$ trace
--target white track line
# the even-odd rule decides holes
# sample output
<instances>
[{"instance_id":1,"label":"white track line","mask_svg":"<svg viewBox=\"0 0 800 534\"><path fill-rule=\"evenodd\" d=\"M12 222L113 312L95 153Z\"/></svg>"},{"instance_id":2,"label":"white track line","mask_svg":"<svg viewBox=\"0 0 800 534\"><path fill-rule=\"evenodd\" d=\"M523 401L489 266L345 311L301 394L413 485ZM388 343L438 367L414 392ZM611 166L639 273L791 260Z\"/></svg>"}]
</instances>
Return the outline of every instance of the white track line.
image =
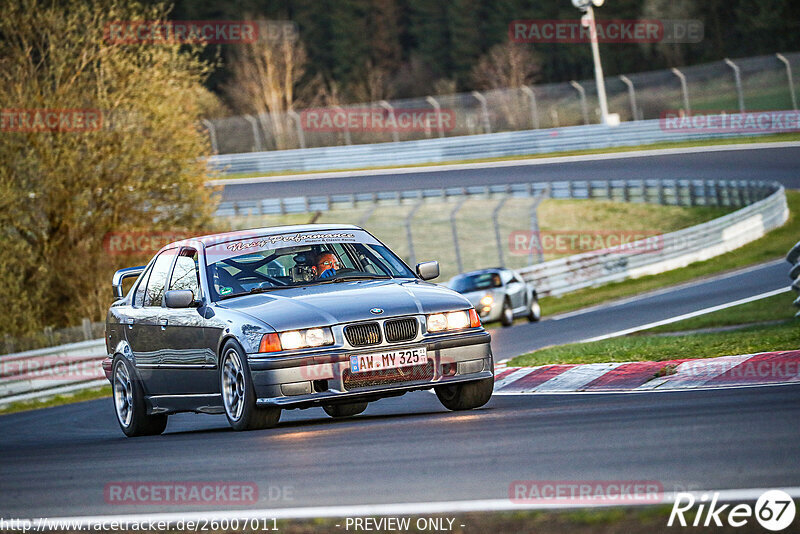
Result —
<instances>
[{"instance_id":1,"label":"white track line","mask_svg":"<svg viewBox=\"0 0 800 534\"><path fill-rule=\"evenodd\" d=\"M343 517L403 515L421 515L446 513L491 512L515 510L550 510L642 506L653 506L653 502L601 502L589 504L561 504L529 502L515 503L508 498L496 499L386 504L348 505L248 510L230 510L199 512L144 513L140 514L83 516L40 519L30 519L33 524L47 523L47 525L70 524L72 528L113 522L130 523L149 521L174 524L180 521L193 521L229 519L297 519ZM800 487L776 487L772 488L751 488L684 492L694 495L698 500L703 496L718 492L718 502L747 502L756 500L765 492L771 489L780 489L794 498L800 498ZM668 504L675 501L678 493L668 492L663 494L660 504Z\"/></svg>"},{"instance_id":2,"label":"white track line","mask_svg":"<svg viewBox=\"0 0 800 534\"><path fill-rule=\"evenodd\" d=\"M382 169L345 171L322 171L315 173L280 175L245 178L219 179L206 182L207 185L217 186L310 180L367 176L408 174L520 166L529 166L576 162L622 159L692 153L781 148L800 148L800 142L772 142L770 143L752 143L725 145L714 145L676 148L641 150L622 152L539 158L526 158L487 162L448 164L439 165L434 163L420 167L399 167Z\"/></svg>"},{"instance_id":3,"label":"white track line","mask_svg":"<svg viewBox=\"0 0 800 534\"><path fill-rule=\"evenodd\" d=\"M581 343L593 342L626 335L632 333L653 328L710 313L777 295L792 290L789 286L749 297L707 308L685 314L654 322L587 339L579 341Z\"/></svg>"},{"instance_id":4,"label":"white track line","mask_svg":"<svg viewBox=\"0 0 800 534\"><path fill-rule=\"evenodd\" d=\"M780 264L785 264L785 258L778 259L726 272L721 274L702 277L694 280L649 291L630 297L625 297L609 301L583 308L573 311L551 316L544 317L543 320L560 320L596 311L600 309L606 309L628 304L638 301L709 283L716 282L757 270L774 266Z\"/></svg>"}]
</instances>

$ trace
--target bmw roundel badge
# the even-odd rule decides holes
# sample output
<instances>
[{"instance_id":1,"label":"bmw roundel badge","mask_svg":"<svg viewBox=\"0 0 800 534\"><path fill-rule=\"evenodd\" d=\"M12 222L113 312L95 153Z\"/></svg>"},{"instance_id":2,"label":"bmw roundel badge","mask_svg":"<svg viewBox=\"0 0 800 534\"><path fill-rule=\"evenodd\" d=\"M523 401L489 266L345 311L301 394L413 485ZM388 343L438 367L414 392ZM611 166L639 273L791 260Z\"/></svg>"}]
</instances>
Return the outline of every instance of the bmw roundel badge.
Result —
<instances>
[{"instance_id":1,"label":"bmw roundel badge","mask_svg":"<svg viewBox=\"0 0 800 534\"><path fill-rule=\"evenodd\" d=\"M374 308L370 309L370 312L375 315L377 315L382 314L384 310L376 307L377 308Z\"/></svg>"}]
</instances>

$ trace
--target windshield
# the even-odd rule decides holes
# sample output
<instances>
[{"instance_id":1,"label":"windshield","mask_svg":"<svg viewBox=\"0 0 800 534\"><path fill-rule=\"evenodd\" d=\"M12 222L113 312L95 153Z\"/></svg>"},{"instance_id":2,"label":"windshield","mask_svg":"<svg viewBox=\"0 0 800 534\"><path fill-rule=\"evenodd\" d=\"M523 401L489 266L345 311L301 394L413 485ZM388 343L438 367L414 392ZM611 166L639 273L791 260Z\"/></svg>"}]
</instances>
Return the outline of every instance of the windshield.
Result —
<instances>
[{"instance_id":1,"label":"windshield","mask_svg":"<svg viewBox=\"0 0 800 534\"><path fill-rule=\"evenodd\" d=\"M452 281L451 288L458 292L463 293L488 289L495 287L502 287L501 279L499 274L490 272L460 277Z\"/></svg>"},{"instance_id":2,"label":"windshield","mask_svg":"<svg viewBox=\"0 0 800 534\"><path fill-rule=\"evenodd\" d=\"M349 242L332 241L320 244L278 247L255 251L249 251L214 261L207 266L212 295L215 300L229 298L241 295L295 287L364 279L414 278L414 274L402 261L383 245L377 243ZM212 255L207 258L211 261L216 258Z\"/></svg>"}]
</instances>

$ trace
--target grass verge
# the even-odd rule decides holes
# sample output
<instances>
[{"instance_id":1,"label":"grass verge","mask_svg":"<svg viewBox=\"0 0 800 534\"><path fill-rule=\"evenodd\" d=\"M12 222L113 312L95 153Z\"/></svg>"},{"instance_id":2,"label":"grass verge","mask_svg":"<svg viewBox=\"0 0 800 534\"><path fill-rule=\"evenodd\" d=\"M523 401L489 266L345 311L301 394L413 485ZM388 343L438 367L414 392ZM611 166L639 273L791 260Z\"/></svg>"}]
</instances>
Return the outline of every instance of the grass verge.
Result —
<instances>
[{"instance_id":1,"label":"grass verge","mask_svg":"<svg viewBox=\"0 0 800 534\"><path fill-rule=\"evenodd\" d=\"M773 230L763 237L735 250L708 260L691 264L683 268L663 273L610 284L595 288L587 288L558 297L545 297L541 302L543 313L547 315L562 313L669 286L784 257L797 241L800 230L800 191L787 191L786 195L790 213L788 221L780 228Z\"/></svg>"},{"instance_id":2,"label":"grass verge","mask_svg":"<svg viewBox=\"0 0 800 534\"><path fill-rule=\"evenodd\" d=\"M6 414L32 410L97 399L111 396L111 385L76 392L72 394L66 394L60 395L44 400L33 400L16 402L0 407L0 414Z\"/></svg>"},{"instance_id":3,"label":"grass verge","mask_svg":"<svg viewBox=\"0 0 800 534\"><path fill-rule=\"evenodd\" d=\"M316 171L302 171L292 170L266 173L262 172L243 173L220 175L218 179L223 180L227 179L248 178L271 176L289 176L297 174L318 174L323 175L327 173L363 171L397 168L409 168L432 167L459 164L495 162L514 160L528 160L548 158L625 152L660 149L706 146L764 143L771 142L787 142L800 140L800 133L787 133L759 136L743 137L739 138L672 142L663 142L643 145L567 151L537 154L509 156L463 160L454 160L443 162L426 163L402 165L393 165L353 168L346 168Z\"/></svg>"}]
</instances>

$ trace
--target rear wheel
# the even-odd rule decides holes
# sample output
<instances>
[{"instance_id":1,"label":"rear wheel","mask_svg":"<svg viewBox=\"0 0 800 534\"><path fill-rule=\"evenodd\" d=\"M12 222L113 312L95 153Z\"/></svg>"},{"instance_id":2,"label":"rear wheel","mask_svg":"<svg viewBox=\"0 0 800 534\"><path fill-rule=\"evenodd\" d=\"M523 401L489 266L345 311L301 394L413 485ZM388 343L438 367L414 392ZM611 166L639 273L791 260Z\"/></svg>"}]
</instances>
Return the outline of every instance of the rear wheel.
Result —
<instances>
[{"instance_id":1,"label":"rear wheel","mask_svg":"<svg viewBox=\"0 0 800 534\"><path fill-rule=\"evenodd\" d=\"M449 410L467 410L477 408L486 404L490 399L493 391L494 383L494 377L483 379L477 381L436 387L435 392L441 403Z\"/></svg>"},{"instance_id":2,"label":"rear wheel","mask_svg":"<svg viewBox=\"0 0 800 534\"><path fill-rule=\"evenodd\" d=\"M124 357L116 356L112 368L113 383L112 384L113 398L118 422L124 434L129 437L160 434L165 430L168 419L168 415L148 415L145 403L143 389L140 381L136 377L130 364Z\"/></svg>"},{"instance_id":3,"label":"rear wheel","mask_svg":"<svg viewBox=\"0 0 800 534\"><path fill-rule=\"evenodd\" d=\"M327 405L323 405L323 409L330 417L339 418L348 417L357 415L365 411L368 405L367 401L358 403Z\"/></svg>"},{"instance_id":4,"label":"rear wheel","mask_svg":"<svg viewBox=\"0 0 800 534\"><path fill-rule=\"evenodd\" d=\"M237 431L261 429L268 428L276 425L280 417L280 408L260 408L256 406L256 397L251 375L247 366L244 354L235 342L228 341L223 348L220 370L220 384L224 407L227 419L232 428Z\"/></svg>"},{"instance_id":5,"label":"rear wheel","mask_svg":"<svg viewBox=\"0 0 800 534\"><path fill-rule=\"evenodd\" d=\"M513 310L509 301L505 298L503 305L500 318L502 326L507 327L513 325L514 315Z\"/></svg>"}]
</instances>

